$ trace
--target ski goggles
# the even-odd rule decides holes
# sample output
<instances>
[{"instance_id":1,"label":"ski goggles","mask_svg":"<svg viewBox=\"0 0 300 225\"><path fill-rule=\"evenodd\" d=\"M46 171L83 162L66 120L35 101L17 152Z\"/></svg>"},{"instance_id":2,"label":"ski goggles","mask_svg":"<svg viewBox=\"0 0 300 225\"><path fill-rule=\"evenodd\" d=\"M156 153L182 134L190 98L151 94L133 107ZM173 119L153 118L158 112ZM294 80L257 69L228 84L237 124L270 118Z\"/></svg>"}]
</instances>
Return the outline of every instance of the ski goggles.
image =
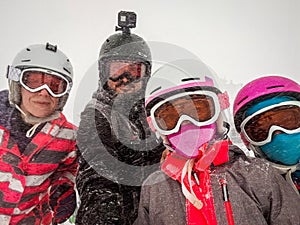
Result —
<instances>
[{"instance_id":1,"label":"ski goggles","mask_svg":"<svg viewBox=\"0 0 300 225\"><path fill-rule=\"evenodd\" d=\"M218 101L218 96L213 92L201 90L196 91L180 93L167 98L161 101L154 106L150 111L150 116L152 120L153 125L158 132L164 135L167 135L175 133L179 131L181 123L184 121L189 121L198 126L203 126L211 124L216 121L219 115L220 111L220 105Z\"/></svg>"},{"instance_id":2,"label":"ski goggles","mask_svg":"<svg viewBox=\"0 0 300 225\"><path fill-rule=\"evenodd\" d=\"M275 131L281 131L285 133L290 134L300 132L300 101L286 101L280 103L269 106L262 109L247 117L241 124L241 130L245 136L248 141L253 145L260 146L264 145L268 143L272 140L272 136Z\"/></svg>"},{"instance_id":3,"label":"ski goggles","mask_svg":"<svg viewBox=\"0 0 300 225\"><path fill-rule=\"evenodd\" d=\"M46 89L51 96L56 97L60 97L64 95L70 91L71 87L71 85L69 81L62 75L56 72L38 68L28 68L30 69L25 69L21 71L20 78L20 84L27 90L31 92L37 92L43 89Z\"/></svg>"},{"instance_id":4,"label":"ski goggles","mask_svg":"<svg viewBox=\"0 0 300 225\"><path fill-rule=\"evenodd\" d=\"M140 62L124 61L117 60L115 61L111 61L106 64L106 69L109 75L109 79L115 82L116 81L123 80L121 79L126 78L130 80L137 80L144 77L146 73L146 67L144 63Z\"/></svg>"}]
</instances>

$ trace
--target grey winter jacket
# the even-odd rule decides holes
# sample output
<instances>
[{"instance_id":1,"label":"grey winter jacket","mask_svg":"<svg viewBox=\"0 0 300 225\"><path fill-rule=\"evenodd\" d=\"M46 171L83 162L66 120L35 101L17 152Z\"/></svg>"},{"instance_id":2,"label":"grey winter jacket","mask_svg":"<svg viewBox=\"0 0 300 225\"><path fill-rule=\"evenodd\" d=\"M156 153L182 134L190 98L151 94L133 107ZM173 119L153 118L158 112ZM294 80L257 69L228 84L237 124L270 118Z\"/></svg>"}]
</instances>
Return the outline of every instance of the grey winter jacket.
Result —
<instances>
[{"instance_id":1,"label":"grey winter jacket","mask_svg":"<svg viewBox=\"0 0 300 225\"><path fill-rule=\"evenodd\" d=\"M80 160L80 167L76 182L81 202L76 219L76 225L94 225L99 224L128 225L133 223L137 216L140 192L141 186L144 180L153 172L159 168L159 163L162 151L166 148L156 138L148 126L144 109L144 99L139 99L132 101L129 99L119 99L107 91L99 91L94 94L93 98L82 113L78 133L78 146L82 156Z\"/></svg>"},{"instance_id":2,"label":"grey winter jacket","mask_svg":"<svg viewBox=\"0 0 300 225\"><path fill-rule=\"evenodd\" d=\"M247 158L238 148L231 146L230 156L231 160L227 163L216 167L211 167L211 183L216 217L219 225L224 225L228 224L221 190L219 182L220 177L226 178L233 214L235 225L300 225L300 199L292 189L288 183L265 161L257 158ZM135 222L135 225L183 225L187 224L186 217L186 200L182 192L180 183L170 178L163 171L159 171L152 174L144 183L142 189L138 218Z\"/></svg>"}]
</instances>

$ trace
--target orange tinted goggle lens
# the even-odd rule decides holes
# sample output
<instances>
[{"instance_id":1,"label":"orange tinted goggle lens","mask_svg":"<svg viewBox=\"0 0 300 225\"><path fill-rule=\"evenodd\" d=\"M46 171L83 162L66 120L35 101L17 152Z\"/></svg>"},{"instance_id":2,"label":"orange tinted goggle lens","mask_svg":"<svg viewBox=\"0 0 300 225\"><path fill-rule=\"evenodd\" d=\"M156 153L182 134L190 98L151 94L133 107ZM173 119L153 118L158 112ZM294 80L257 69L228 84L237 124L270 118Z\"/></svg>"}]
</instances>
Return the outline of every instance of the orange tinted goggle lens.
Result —
<instances>
[{"instance_id":1,"label":"orange tinted goggle lens","mask_svg":"<svg viewBox=\"0 0 300 225\"><path fill-rule=\"evenodd\" d=\"M204 95L188 95L186 96L180 97L169 101L165 103L159 107L155 110L154 115L157 125L163 130L170 130L174 129L179 119L182 115L186 115L199 122L203 122L208 120L212 118L215 114L215 110L214 103L212 97Z\"/></svg>"},{"instance_id":2,"label":"orange tinted goggle lens","mask_svg":"<svg viewBox=\"0 0 300 225\"><path fill-rule=\"evenodd\" d=\"M54 94L60 94L65 92L67 88L68 84L66 80L60 77L42 72L38 71L25 71L22 77L22 82L31 89L36 89L46 84L51 90Z\"/></svg>"},{"instance_id":3,"label":"orange tinted goggle lens","mask_svg":"<svg viewBox=\"0 0 300 225\"><path fill-rule=\"evenodd\" d=\"M288 130L292 130L296 129L300 127L300 107L293 105L285 105L283 106L277 107L257 115L252 118L246 123L244 127L245 131L250 138L254 141L259 142L264 141L268 136L269 130L272 125L276 125L280 127L284 128Z\"/></svg>"}]
</instances>

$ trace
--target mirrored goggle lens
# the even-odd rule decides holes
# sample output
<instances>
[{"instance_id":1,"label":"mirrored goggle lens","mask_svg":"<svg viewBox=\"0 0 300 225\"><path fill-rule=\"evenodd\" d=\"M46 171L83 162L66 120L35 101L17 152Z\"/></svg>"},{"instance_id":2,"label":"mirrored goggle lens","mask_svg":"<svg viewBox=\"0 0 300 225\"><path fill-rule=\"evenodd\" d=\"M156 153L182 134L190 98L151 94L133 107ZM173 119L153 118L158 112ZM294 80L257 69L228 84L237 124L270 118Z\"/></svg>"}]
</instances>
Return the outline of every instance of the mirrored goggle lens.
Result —
<instances>
[{"instance_id":1,"label":"mirrored goggle lens","mask_svg":"<svg viewBox=\"0 0 300 225\"><path fill-rule=\"evenodd\" d=\"M45 85L49 88L50 92L51 95L55 97L61 96L67 92L69 84L68 80L63 77L63 76L51 74L46 73L42 71L35 71L31 70L29 71L25 71L21 74L20 81L23 86L28 90L32 92L36 92L41 90Z\"/></svg>"},{"instance_id":2,"label":"mirrored goggle lens","mask_svg":"<svg viewBox=\"0 0 300 225\"><path fill-rule=\"evenodd\" d=\"M261 142L267 139L269 135L269 131L271 127L275 125L288 130L294 130L300 127L300 105L283 105L278 107L273 108L261 113L254 116L244 125L244 129L246 133L250 139L256 142Z\"/></svg>"},{"instance_id":3,"label":"mirrored goggle lens","mask_svg":"<svg viewBox=\"0 0 300 225\"><path fill-rule=\"evenodd\" d=\"M216 113L215 110L214 100L211 96L195 94L194 95L190 95L179 97L175 99L170 100L166 102L157 108L154 113L154 116L156 123L161 130L171 130L175 128L179 120L182 115L186 115L194 120L198 122L204 122L208 121L213 118Z\"/></svg>"},{"instance_id":4,"label":"mirrored goggle lens","mask_svg":"<svg viewBox=\"0 0 300 225\"><path fill-rule=\"evenodd\" d=\"M141 78L145 76L146 67L144 63L138 62L137 62L117 61L113 61L108 64L108 71L110 75L110 79L114 81L123 80L121 79L126 78L130 80L136 80Z\"/></svg>"}]
</instances>

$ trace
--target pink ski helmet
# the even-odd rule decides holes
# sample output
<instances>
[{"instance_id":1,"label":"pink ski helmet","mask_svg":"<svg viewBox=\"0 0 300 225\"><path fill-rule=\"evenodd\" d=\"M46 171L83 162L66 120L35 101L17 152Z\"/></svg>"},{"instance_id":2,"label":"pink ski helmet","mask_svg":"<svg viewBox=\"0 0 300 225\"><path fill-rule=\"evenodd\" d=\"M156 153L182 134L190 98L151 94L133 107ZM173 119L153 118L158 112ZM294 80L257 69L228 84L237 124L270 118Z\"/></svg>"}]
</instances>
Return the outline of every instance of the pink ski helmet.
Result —
<instances>
[{"instance_id":1,"label":"pink ski helmet","mask_svg":"<svg viewBox=\"0 0 300 225\"><path fill-rule=\"evenodd\" d=\"M236 129L240 134L241 131L240 126L242 122L245 118L245 113L248 108L254 104L266 99L269 98L280 95L281 96L290 96L300 100L300 85L296 82L288 78L282 76L274 75L268 75L270 76L265 76L254 80L245 85L238 93L234 101L233 108L234 121Z\"/></svg>"}]
</instances>

